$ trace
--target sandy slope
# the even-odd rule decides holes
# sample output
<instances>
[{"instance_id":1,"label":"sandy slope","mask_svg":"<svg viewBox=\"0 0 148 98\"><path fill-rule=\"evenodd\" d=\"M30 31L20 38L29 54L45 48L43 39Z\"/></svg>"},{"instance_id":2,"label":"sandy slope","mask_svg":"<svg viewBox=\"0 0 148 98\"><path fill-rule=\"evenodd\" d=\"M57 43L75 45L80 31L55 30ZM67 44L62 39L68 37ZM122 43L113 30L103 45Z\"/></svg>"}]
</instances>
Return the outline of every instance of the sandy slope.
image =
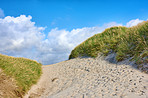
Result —
<instances>
[{"instance_id":1,"label":"sandy slope","mask_svg":"<svg viewBox=\"0 0 148 98\"><path fill-rule=\"evenodd\" d=\"M90 58L78 58L52 65L47 66L43 66L43 74L40 80L36 86L35 84L25 97L26 98L31 97L36 98L40 97L45 98L148 98L148 74L147 74L140 72L132 67L128 65L120 65L112 64L107 62L101 58L97 57L99 58L94 59Z\"/></svg>"},{"instance_id":2,"label":"sandy slope","mask_svg":"<svg viewBox=\"0 0 148 98\"><path fill-rule=\"evenodd\" d=\"M18 88L19 89L16 85L16 81L12 78L9 77L11 76L7 76L2 70L1 68L0 70L0 98L16 98L21 97L23 96L19 93L21 92L18 92Z\"/></svg>"}]
</instances>

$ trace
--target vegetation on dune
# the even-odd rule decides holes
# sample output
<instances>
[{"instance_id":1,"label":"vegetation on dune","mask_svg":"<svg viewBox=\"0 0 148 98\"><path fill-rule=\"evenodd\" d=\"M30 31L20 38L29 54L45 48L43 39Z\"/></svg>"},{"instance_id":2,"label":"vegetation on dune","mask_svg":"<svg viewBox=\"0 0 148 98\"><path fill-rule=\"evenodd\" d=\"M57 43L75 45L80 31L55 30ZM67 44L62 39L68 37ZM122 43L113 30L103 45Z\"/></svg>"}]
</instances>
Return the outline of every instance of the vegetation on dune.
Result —
<instances>
[{"instance_id":1,"label":"vegetation on dune","mask_svg":"<svg viewBox=\"0 0 148 98\"><path fill-rule=\"evenodd\" d=\"M69 59L70 59L83 56L97 57L99 52L101 54L102 54L106 56L112 53L116 53L116 59L117 61L121 61L128 58L132 57L132 60L135 60L137 64L146 63L148 63L148 21L144 21L144 22L137 25L129 28L120 26L121 27L112 27L107 29L103 32L98 34L96 34L85 41L79 45L73 50L72 51L69 57Z\"/></svg>"},{"instance_id":2,"label":"vegetation on dune","mask_svg":"<svg viewBox=\"0 0 148 98\"><path fill-rule=\"evenodd\" d=\"M33 84L35 84L41 75L42 71L41 70L41 64L40 64L35 61L24 58L18 58L2 55L0 53L0 67L6 75L7 75L15 79L16 81L17 87L18 85L19 90L18 92L22 94L20 95L24 95L26 91L27 92Z\"/></svg>"}]
</instances>

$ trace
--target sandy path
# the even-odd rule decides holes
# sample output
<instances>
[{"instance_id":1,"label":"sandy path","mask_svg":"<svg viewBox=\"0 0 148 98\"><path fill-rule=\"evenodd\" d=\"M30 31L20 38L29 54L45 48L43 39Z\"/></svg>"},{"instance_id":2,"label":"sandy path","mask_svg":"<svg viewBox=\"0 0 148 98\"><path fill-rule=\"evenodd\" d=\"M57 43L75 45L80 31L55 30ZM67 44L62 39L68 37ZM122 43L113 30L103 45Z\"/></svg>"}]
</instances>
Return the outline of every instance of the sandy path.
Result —
<instances>
[{"instance_id":1,"label":"sandy path","mask_svg":"<svg viewBox=\"0 0 148 98\"><path fill-rule=\"evenodd\" d=\"M25 97L26 98L30 97L35 98L41 97L42 98L148 98L148 74L147 74L140 72L132 67L128 65L121 65L111 64L100 58L99 57L95 59L89 58L79 58L66 61L56 64L47 66L43 66L43 74L40 80L36 86L35 84Z\"/></svg>"}]
</instances>

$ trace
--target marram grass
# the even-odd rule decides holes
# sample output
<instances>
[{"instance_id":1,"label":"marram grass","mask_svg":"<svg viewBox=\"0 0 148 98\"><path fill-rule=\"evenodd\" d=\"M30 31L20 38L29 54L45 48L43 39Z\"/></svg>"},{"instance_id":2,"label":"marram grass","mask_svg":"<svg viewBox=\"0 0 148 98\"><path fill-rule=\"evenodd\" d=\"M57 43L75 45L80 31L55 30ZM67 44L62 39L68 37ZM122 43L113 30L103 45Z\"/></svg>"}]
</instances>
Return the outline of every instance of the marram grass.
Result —
<instances>
[{"instance_id":1,"label":"marram grass","mask_svg":"<svg viewBox=\"0 0 148 98\"><path fill-rule=\"evenodd\" d=\"M99 53L104 55L106 56L110 54L111 53L116 53L116 59L117 61L121 61L131 57L134 58L131 60L135 60L137 64L146 63L148 63L148 21L144 21L144 22L137 25L129 28L120 26L116 27L112 27L107 29L103 32L98 34L96 34L85 41L76 47L72 51L69 57L69 59L70 59L83 56L97 57Z\"/></svg>"},{"instance_id":2,"label":"marram grass","mask_svg":"<svg viewBox=\"0 0 148 98\"><path fill-rule=\"evenodd\" d=\"M0 54L0 67L4 72L7 75L15 79L17 83L18 88L19 86L19 90L18 93L19 91L22 95L26 94L24 93L27 92L33 84L35 84L41 75L42 71L41 70L41 64L40 64L35 61L29 59L23 58L17 58L4 55Z\"/></svg>"}]
</instances>

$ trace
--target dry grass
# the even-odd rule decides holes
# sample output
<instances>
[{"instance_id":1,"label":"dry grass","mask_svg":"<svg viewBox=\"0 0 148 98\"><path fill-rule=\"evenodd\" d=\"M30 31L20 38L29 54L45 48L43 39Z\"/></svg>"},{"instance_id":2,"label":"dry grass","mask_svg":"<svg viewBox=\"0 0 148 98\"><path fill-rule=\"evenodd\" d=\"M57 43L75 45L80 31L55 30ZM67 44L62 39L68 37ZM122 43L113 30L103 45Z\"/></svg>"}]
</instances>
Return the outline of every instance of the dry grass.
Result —
<instances>
[{"instance_id":1,"label":"dry grass","mask_svg":"<svg viewBox=\"0 0 148 98\"><path fill-rule=\"evenodd\" d=\"M35 61L24 58L18 58L2 55L0 53L0 67L6 75L14 79L15 79L17 87L19 88L18 91L21 95L22 95L26 94L24 93L28 91L33 84L35 84L41 75L42 71L41 73L41 64L40 64Z\"/></svg>"}]
</instances>

